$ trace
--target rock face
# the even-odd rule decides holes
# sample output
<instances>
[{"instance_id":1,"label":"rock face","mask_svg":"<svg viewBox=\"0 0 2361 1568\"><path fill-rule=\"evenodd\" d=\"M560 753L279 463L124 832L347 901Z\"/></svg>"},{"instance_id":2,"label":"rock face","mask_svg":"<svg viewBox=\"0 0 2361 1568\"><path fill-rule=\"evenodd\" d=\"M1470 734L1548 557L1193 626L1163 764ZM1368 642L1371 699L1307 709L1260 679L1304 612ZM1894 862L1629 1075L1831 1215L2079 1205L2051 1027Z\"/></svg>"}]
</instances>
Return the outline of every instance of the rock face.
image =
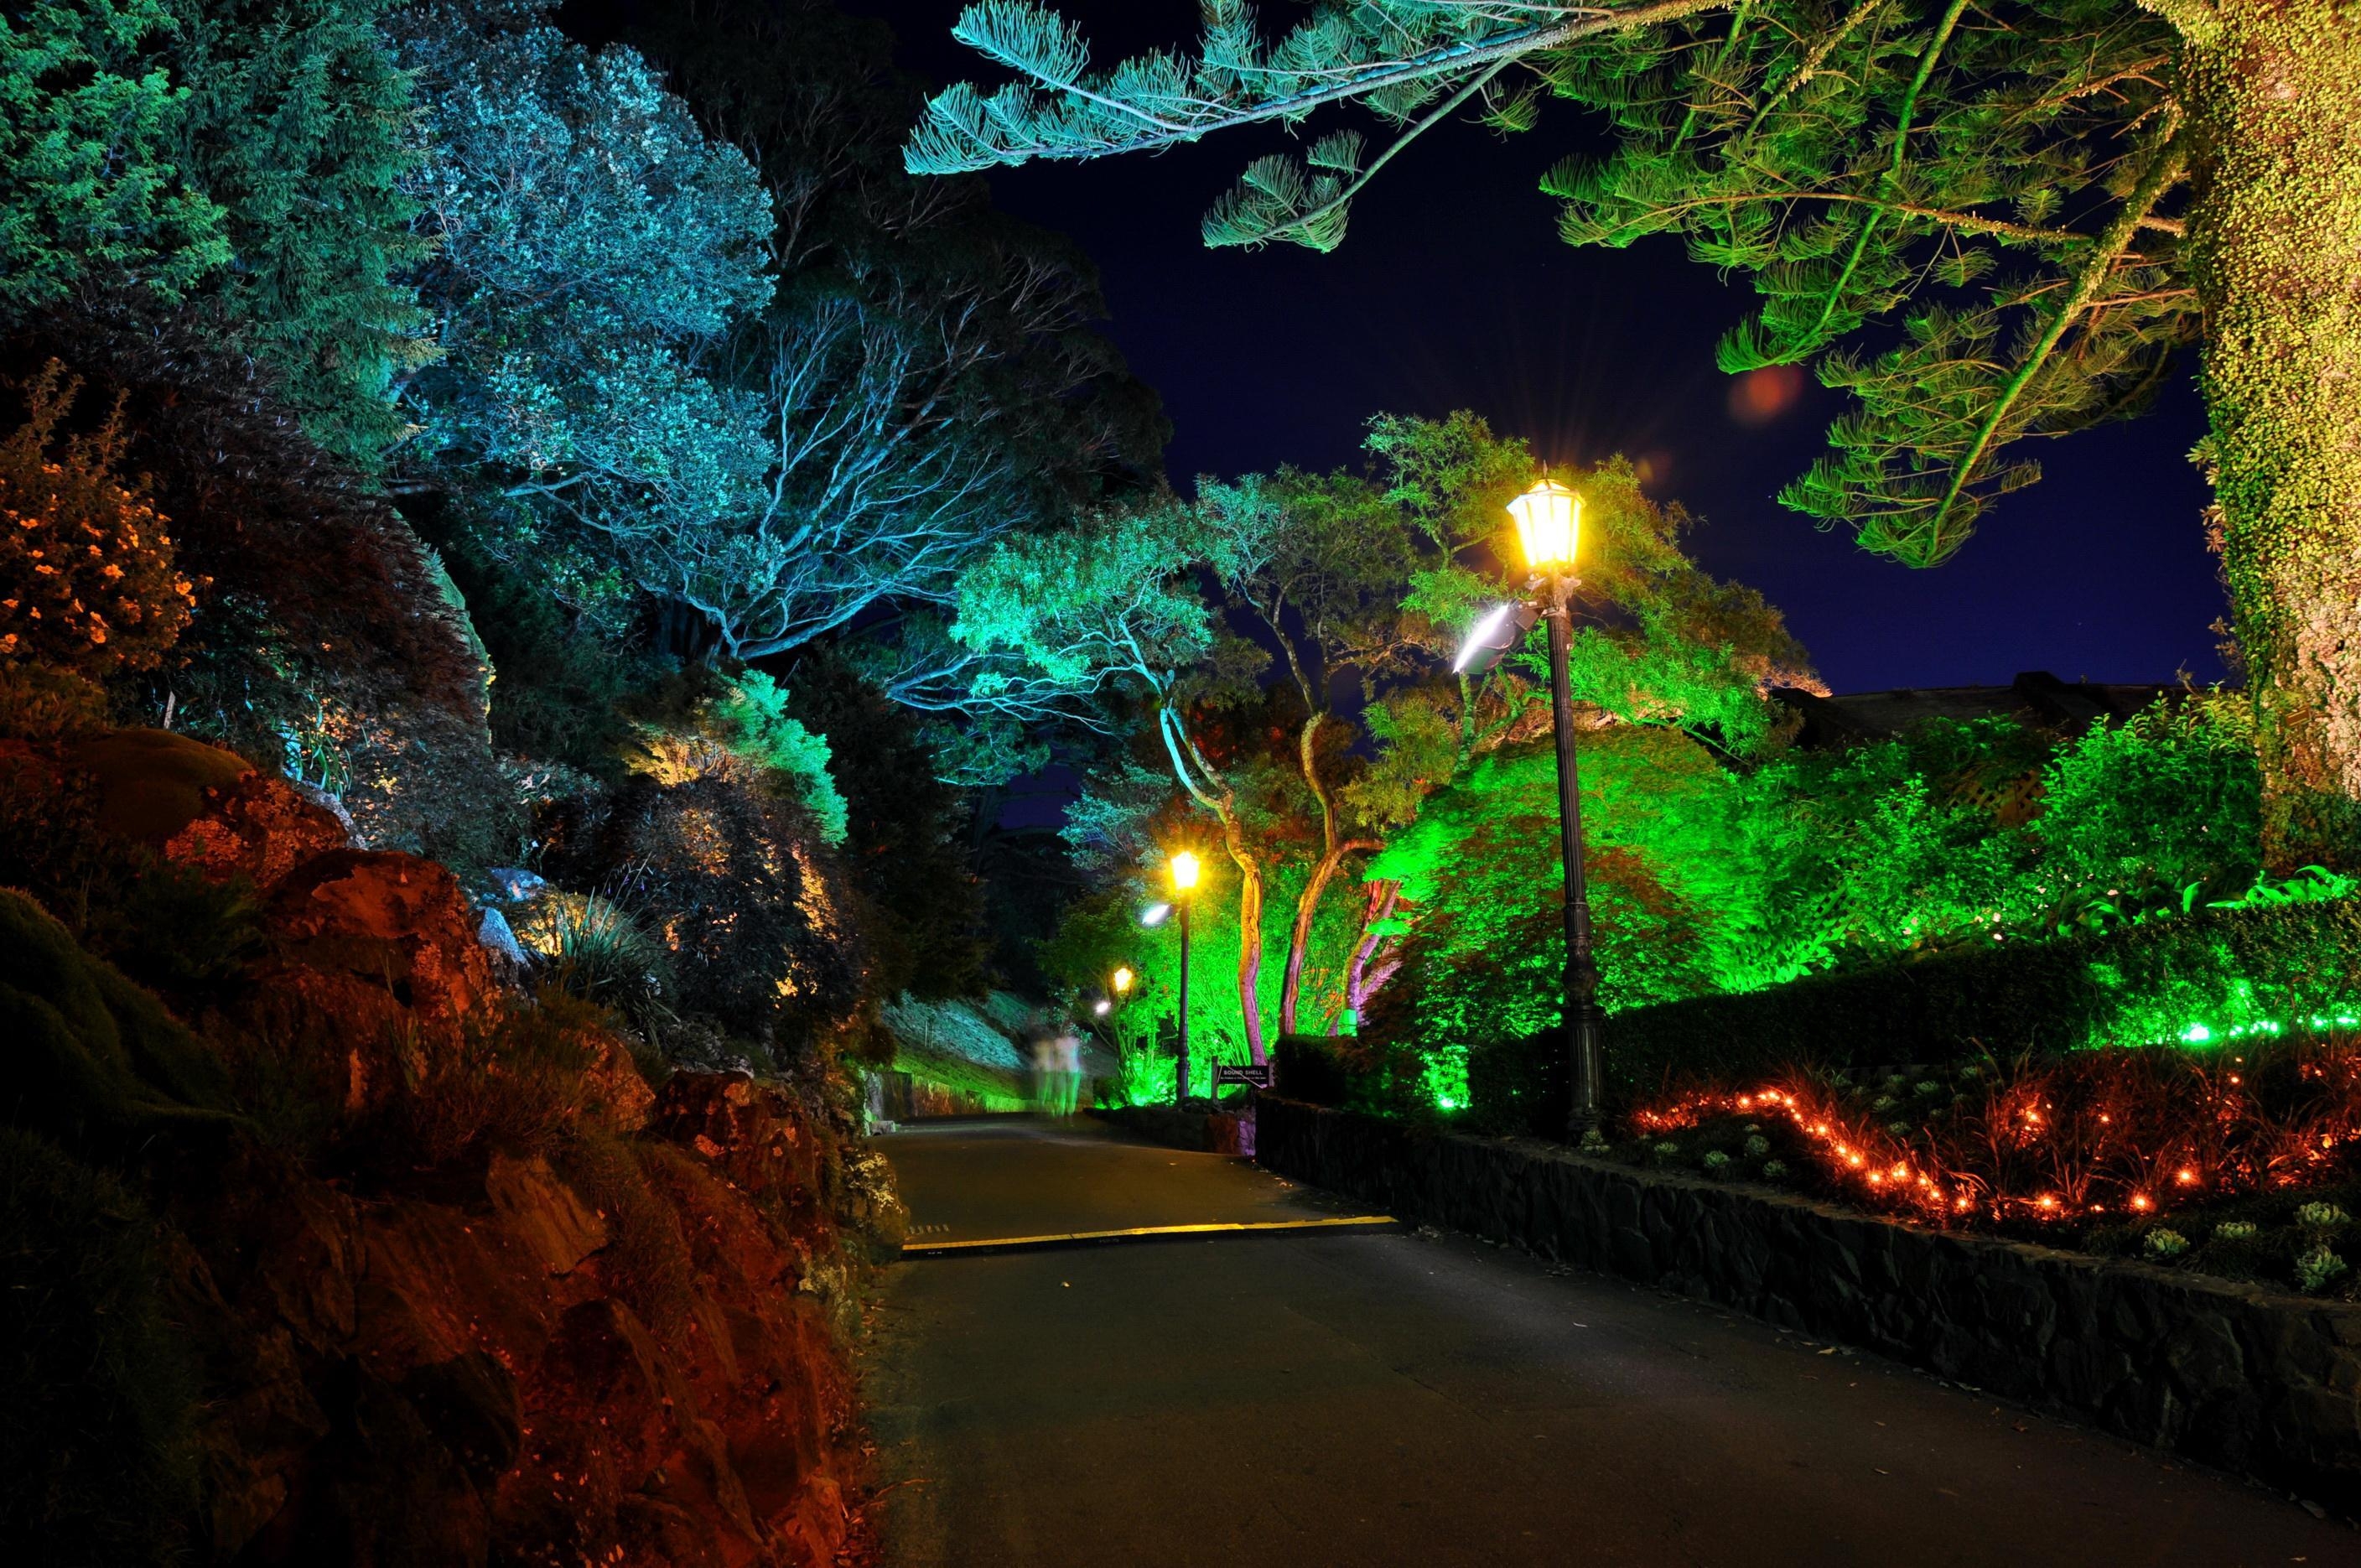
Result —
<instances>
[{"instance_id":1,"label":"rock face","mask_svg":"<svg viewBox=\"0 0 2361 1568\"><path fill-rule=\"evenodd\" d=\"M741 1075L673 1074L657 1093L599 1013L555 997L530 1003L495 983L473 912L451 872L409 854L356 850L334 813L230 754L162 731L120 731L65 748L13 744L0 755L11 788L39 793L86 784L99 834L137 843L218 884L243 879L258 892L264 953L180 1022L22 894L0 890L0 1022L29 1097L0 1108L0 1124L40 1134L68 1157L120 1170L153 1212L172 1334L195 1351L198 1517L186 1543L192 1561L252 1565L658 1564L692 1568L800 1568L832 1562L848 1531L850 1381L838 1340L851 1285L839 1232L848 1217L889 1217L890 1186L847 1177L840 1136L823 1108Z\"/></svg>"},{"instance_id":2,"label":"rock face","mask_svg":"<svg viewBox=\"0 0 2361 1568\"><path fill-rule=\"evenodd\" d=\"M851 1413L850 1385L813 1277L832 1255L831 1227L814 1204L823 1164L808 1135L744 1080L674 1080L653 1134L601 1151L606 1168L561 1169L545 1157L496 1155L463 1185L445 1180L434 1196L343 1193L269 1156L253 1152L178 1219L192 1239L175 1284L214 1373L200 1434L212 1560L256 1563L631 1563L743 1568L829 1563L848 1530L840 1445ZM730 1104L730 1114L680 1119L676 1106ZM732 1170L761 1179L759 1193L731 1180ZM693 1147L672 1141L694 1121Z\"/></svg>"},{"instance_id":3,"label":"rock face","mask_svg":"<svg viewBox=\"0 0 2361 1568\"><path fill-rule=\"evenodd\" d=\"M65 747L59 760L63 770L91 778L96 794L97 824L103 830L144 843L168 859L220 883L240 875L266 889L312 856L346 846L349 830L334 813L280 780L263 775L239 756L179 734L153 729L123 729Z\"/></svg>"},{"instance_id":4,"label":"rock face","mask_svg":"<svg viewBox=\"0 0 2361 1568\"><path fill-rule=\"evenodd\" d=\"M1441 1134L1263 1095L1257 1109L1260 1163L1285 1175L1386 1205L1392 1212L1512 1243L1542 1256L1731 1306L1786 1327L1874 1350L1942 1376L2147 1443L2276 1481L2349 1517L2361 1517L2361 1308L2282 1297L2217 1279L1993 1239L1917 1229L1778 1193L1620 1167L1533 1141Z\"/></svg>"}]
</instances>

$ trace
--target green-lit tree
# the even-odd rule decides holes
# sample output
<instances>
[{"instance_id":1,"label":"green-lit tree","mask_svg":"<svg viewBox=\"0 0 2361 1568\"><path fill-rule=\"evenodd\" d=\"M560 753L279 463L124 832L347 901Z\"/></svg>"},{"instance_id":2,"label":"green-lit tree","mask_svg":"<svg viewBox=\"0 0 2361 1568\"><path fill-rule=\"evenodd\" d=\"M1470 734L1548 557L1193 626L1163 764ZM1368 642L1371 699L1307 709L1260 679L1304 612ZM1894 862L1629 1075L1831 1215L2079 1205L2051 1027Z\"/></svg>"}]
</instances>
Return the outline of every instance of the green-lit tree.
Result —
<instances>
[{"instance_id":1,"label":"green-lit tree","mask_svg":"<svg viewBox=\"0 0 2361 1568\"><path fill-rule=\"evenodd\" d=\"M301 414L311 435L346 458L368 465L398 436L401 421L389 402L393 378L423 359L423 317L400 274L423 249L397 181L411 161L411 93L378 26L391 0L44 0L0 20L0 312L58 305L79 291L132 287L168 305L193 302L211 327L271 367L277 394Z\"/></svg>"},{"instance_id":2,"label":"green-lit tree","mask_svg":"<svg viewBox=\"0 0 2361 1568\"><path fill-rule=\"evenodd\" d=\"M355 462L372 465L402 435L402 416L392 401L396 381L429 358L426 317L404 278L431 247L412 227L415 209L399 185L414 163L412 93L379 26L395 0L172 0L180 23L179 73L192 87L177 159L225 213L224 232L236 259L215 281L277 377L278 390L321 444Z\"/></svg>"},{"instance_id":3,"label":"green-lit tree","mask_svg":"<svg viewBox=\"0 0 2361 1568\"><path fill-rule=\"evenodd\" d=\"M1258 993L1264 876L1261 852L1246 821L1239 783L1207 752L1191 722L1191 700L1205 692L1208 674L1199 667L1216 646L1214 616L1190 579L1200 571L1219 581L1235 578L1256 543L1231 518L1224 527L1209 526L1203 511L1169 499L1106 515L1069 530L1003 542L961 576L952 636L971 649L1010 655L1019 666L1073 694L1136 704L1148 715L1174 781L1218 824L1225 851L1239 872L1237 990L1248 1054L1257 1063L1265 1059Z\"/></svg>"},{"instance_id":4,"label":"green-lit tree","mask_svg":"<svg viewBox=\"0 0 2361 1568\"><path fill-rule=\"evenodd\" d=\"M2361 248L2361 31L2347 0L1635 0L1576 6L1530 0L1380 0L1322 5L1283 37L1266 38L1240 0L1207 0L1202 47L1093 70L1074 27L1038 5L999 0L966 11L956 34L1019 76L991 94L962 84L936 98L906 152L914 170L1155 149L1253 122L1296 127L1326 105L1357 102L1389 129L1381 151L1347 128L1256 162L1204 223L1209 244L1339 243L1352 198L1406 140L1464 110L1507 132L1532 127L1545 96L1565 97L1609 116L1617 142L1606 159L1568 159L1547 176L1569 241L1614 245L1676 234L1698 260L1751 273L1765 303L1721 345L1726 369L1810 361L1855 404L1830 430L1833 450L1782 498L1905 562L1932 565L1956 551L1994 499L2038 477L2026 444L2139 410L2169 370L2175 347L2201 336L2218 543L2257 716L2273 858L2353 857L2361 814L2361 629L2350 566L2361 549L2361 346L2351 307Z\"/></svg>"},{"instance_id":5,"label":"green-lit tree","mask_svg":"<svg viewBox=\"0 0 2361 1568\"><path fill-rule=\"evenodd\" d=\"M176 32L170 9L160 0L43 0L0 17L0 307L14 310L54 303L84 280L139 282L167 298L179 297L218 269L230 257L220 209L173 159L189 115L189 88L172 77L169 51Z\"/></svg>"},{"instance_id":6,"label":"green-lit tree","mask_svg":"<svg viewBox=\"0 0 2361 1568\"><path fill-rule=\"evenodd\" d=\"M1341 793L1367 837L1386 844L1418 820L1427 799L1458 784L1479 760L1546 723L1547 665L1538 626L1519 652L1478 676L1448 666L1469 624L1505 596L1496 564L1517 557L1504 503L1534 481L1537 466L1523 443L1497 437L1480 419L1463 411L1440 422L1385 417L1373 421L1369 444L1389 498L1405 515L1420 553L1393 635L1392 676L1363 716L1376 746L1373 763ZM1565 477L1583 495L1584 562L1568 670L1573 696L1593 724L1675 729L1729 762L1749 763L1774 740L1773 687L1817 688L1805 653L1757 591L1702 573L1681 546L1691 520L1682 507L1651 501L1629 463L1618 458ZM1410 892L1381 866L1368 879L1363 928L1346 975L1346 1004L1357 1014L1387 980L1403 927L1398 904Z\"/></svg>"},{"instance_id":7,"label":"green-lit tree","mask_svg":"<svg viewBox=\"0 0 2361 1568\"><path fill-rule=\"evenodd\" d=\"M1297 771L1318 812L1321 849L1297 898L1280 998L1281 1033L1295 1033L1306 960L1322 897L1348 855L1378 850L1380 840L1353 832L1331 776L1355 729L1334 713L1337 685L1355 682L1363 703L1374 695L1373 682L1398 667L1405 652L1400 608L1417 556L1406 518L1371 478L1349 474L1318 476L1285 471L1274 477L1248 476L1234 484L1200 479L1197 509L1205 524L1229 543L1223 589L1255 620L1254 657L1230 662L1241 675L1268 661L1267 648L1277 647L1287 683L1303 708L1294 745Z\"/></svg>"}]
</instances>

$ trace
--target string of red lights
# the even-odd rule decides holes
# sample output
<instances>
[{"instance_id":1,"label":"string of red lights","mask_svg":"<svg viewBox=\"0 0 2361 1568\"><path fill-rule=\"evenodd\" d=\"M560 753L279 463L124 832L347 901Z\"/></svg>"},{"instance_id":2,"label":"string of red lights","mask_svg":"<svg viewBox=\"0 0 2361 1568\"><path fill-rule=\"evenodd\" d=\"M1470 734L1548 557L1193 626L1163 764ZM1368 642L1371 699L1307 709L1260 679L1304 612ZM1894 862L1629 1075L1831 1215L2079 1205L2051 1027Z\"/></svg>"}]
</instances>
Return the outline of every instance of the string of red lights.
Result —
<instances>
[{"instance_id":1,"label":"string of red lights","mask_svg":"<svg viewBox=\"0 0 2361 1568\"><path fill-rule=\"evenodd\" d=\"M2245 1057L2193 1063L2182 1053L2092 1051L2038 1066L2024 1064L1938 1122L1927 1117L1898 1134L1871 1113L1848 1108L1841 1093L1800 1071L1749 1091L1694 1090L1631 1115L1631 1129L1645 1138L1686 1130L1719 1116L1782 1118L1808 1141L1822 1168L1874 1207L1901 1211L1932 1223L2089 1221L2111 1216L2141 1218L2201 1201L2313 1183L2361 1138L2361 1056L2342 1043L2306 1048L2309 1059L2272 1061L2278 1095L2259 1096L2249 1085Z\"/></svg>"}]
</instances>

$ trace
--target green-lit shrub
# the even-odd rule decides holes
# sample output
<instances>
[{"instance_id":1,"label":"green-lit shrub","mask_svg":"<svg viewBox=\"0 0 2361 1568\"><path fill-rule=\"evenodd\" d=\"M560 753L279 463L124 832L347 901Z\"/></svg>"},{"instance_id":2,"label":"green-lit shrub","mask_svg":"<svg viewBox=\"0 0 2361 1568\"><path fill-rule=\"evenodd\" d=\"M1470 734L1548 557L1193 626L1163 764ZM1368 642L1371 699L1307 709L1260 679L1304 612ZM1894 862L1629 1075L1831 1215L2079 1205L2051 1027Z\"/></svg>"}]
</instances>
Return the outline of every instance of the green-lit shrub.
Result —
<instances>
[{"instance_id":1,"label":"green-lit shrub","mask_svg":"<svg viewBox=\"0 0 2361 1568\"><path fill-rule=\"evenodd\" d=\"M823 841L840 845L846 837L848 805L830 776L830 743L786 713L790 695L762 672L748 670L729 681L703 715L708 729L747 762L779 777L816 817Z\"/></svg>"},{"instance_id":2,"label":"green-lit shrub","mask_svg":"<svg viewBox=\"0 0 2361 1568\"><path fill-rule=\"evenodd\" d=\"M1839 1068L1881 1063L1948 1061L1985 1051L2003 1056L2111 1045L2179 1043L2196 1047L2340 1024L2361 1008L2361 900L2198 912L2185 917L2037 943L2010 943L1876 970L1814 977L1757 993L1698 997L1617 1014L1607 1025L1607 1071L1618 1094L1644 1097L1683 1074L1733 1079L1797 1062Z\"/></svg>"},{"instance_id":3,"label":"green-lit shrub","mask_svg":"<svg viewBox=\"0 0 2361 1568\"><path fill-rule=\"evenodd\" d=\"M2246 889L2260 868L2260 776L2251 737L2236 719L2244 706L2217 697L2169 707L2160 704L2123 725L2099 725L2057 755L2044 772L2041 810L2030 828L2043 852L2043 870L2066 884L2104 889L2149 877L2174 890L2196 883L2220 898Z\"/></svg>"}]
</instances>

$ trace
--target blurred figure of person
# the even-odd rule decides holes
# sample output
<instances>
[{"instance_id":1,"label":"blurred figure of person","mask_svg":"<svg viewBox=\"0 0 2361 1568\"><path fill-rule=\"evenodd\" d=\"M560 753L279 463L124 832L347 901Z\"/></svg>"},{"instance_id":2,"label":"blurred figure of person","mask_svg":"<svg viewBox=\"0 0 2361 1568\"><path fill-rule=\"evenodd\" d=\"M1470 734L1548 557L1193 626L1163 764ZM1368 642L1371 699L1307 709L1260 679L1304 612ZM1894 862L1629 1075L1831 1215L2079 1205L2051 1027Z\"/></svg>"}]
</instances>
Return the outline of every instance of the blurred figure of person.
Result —
<instances>
[{"instance_id":1,"label":"blurred figure of person","mask_svg":"<svg viewBox=\"0 0 2361 1568\"><path fill-rule=\"evenodd\" d=\"M1081 1060L1082 1041L1078 1031L1069 1023L1051 1041L1055 1062L1057 1113L1063 1116L1074 1115L1082 1077Z\"/></svg>"},{"instance_id":2,"label":"blurred figure of person","mask_svg":"<svg viewBox=\"0 0 2361 1568\"><path fill-rule=\"evenodd\" d=\"M1038 1022L1027 1034L1025 1043L1029 1064L1033 1103L1043 1113L1057 1114L1059 1055L1056 1030Z\"/></svg>"}]
</instances>

